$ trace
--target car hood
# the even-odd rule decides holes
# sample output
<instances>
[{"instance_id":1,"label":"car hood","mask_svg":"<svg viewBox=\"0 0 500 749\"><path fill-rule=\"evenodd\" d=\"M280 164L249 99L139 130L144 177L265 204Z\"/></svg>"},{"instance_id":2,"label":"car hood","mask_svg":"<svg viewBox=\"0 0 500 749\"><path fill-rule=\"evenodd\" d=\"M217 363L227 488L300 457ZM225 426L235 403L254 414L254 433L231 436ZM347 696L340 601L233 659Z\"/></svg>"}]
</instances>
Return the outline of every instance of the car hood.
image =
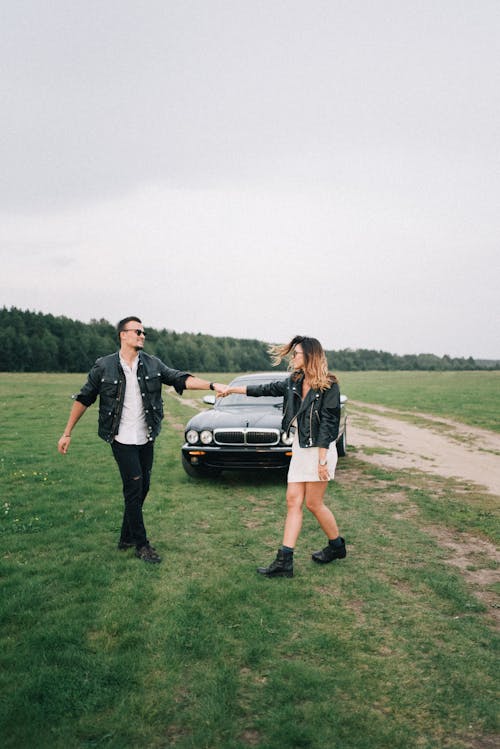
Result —
<instances>
[{"instance_id":1,"label":"car hood","mask_svg":"<svg viewBox=\"0 0 500 749\"><path fill-rule=\"evenodd\" d=\"M203 429L216 429L221 428L225 429L251 427L268 428L279 428L281 424L282 416L281 408L260 408L257 406L247 407L242 406L233 408L219 408L199 413L190 420L185 429L195 429L199 431Z\"/></svg>"}]
</instances>

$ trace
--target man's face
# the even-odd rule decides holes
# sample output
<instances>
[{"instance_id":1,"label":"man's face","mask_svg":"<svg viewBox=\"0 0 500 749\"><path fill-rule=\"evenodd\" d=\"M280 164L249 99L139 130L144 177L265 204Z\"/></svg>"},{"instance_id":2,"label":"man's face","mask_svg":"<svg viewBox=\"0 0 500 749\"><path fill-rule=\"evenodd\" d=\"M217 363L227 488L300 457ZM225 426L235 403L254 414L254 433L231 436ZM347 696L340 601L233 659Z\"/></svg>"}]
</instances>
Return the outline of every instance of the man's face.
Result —
<instances>
[{"instance_id":1,"label":"man's face","mask_svg":"<svg viewBox=\"0 0 500 749\"><path fill-rule=\"evenodd\" d=\"M123 334L122 341L136 350L140 350L143 349L145 337L146 334L142 323L134 321L129 321L122 332Z\"/></svg>"}]
</instances>

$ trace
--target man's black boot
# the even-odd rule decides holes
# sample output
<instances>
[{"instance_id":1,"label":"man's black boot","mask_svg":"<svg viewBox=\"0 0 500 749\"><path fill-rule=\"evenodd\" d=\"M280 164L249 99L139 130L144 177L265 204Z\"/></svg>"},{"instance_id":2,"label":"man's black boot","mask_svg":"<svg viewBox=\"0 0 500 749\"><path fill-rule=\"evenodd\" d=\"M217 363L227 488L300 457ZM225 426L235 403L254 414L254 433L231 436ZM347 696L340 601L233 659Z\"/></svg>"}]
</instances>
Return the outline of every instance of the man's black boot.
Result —
<instances>
[{"instance_id":1,"label":"man's black boot","mask_svg":"<svg viewBox=\"0 0 500 749\"><path fill-rule=\"evenodd\" d=\"M325 564L337 559L341 559L346 557L346 553L345 540L340 537L333 542L331 542L324 548L320 551L314 552L312 555L312 560L318 563Z\"/></svg>"},{"instance_id":2,"label":"man's black boot","mask_svg":"<svg viewBox=\"0 0 500 749\"><path fill-rule=\"evenodd\" d=\"M281 549L279 549L275 560L267 567L261 567L257 568L257 572L262 575L269 577L293 577L293 553L286 553Z\"/></svg>"}]
</instances>

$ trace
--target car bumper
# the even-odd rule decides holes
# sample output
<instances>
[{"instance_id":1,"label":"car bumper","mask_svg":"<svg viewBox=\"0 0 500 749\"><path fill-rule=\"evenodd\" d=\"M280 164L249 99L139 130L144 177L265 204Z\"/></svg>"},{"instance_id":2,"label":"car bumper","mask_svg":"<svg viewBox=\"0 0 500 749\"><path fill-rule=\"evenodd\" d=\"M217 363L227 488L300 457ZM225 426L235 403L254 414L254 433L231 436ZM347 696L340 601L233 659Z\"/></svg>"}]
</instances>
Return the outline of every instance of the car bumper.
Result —
<instances>
[{"instance_id":1,"label":"car bumper","mask_svg":"<svg viewBox=\"0 0 500 749\"><path fill-rule=\"evenodd\" d=\"M282 469L288 468L292 454L291 447L282 447L236 448L202 446L196 447L185 444L182 448L182 458L193 466L221 470L228 470L233 469L237 470L257 468Z\"/></svg>"}]
</instances>

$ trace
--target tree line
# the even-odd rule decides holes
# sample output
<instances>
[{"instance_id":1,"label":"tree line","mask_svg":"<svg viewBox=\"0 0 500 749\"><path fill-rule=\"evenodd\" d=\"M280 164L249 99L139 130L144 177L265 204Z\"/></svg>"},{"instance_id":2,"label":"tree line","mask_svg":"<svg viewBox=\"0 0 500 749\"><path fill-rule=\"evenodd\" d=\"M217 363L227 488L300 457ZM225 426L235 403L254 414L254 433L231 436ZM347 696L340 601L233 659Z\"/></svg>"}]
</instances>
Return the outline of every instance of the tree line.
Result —
<instances>
[{"instance_id":1,"label":"tree line","mask_svg":"<svg viewBox=\"0 0 500 749\"><path fill-rule=\"evenodd\" d=\"M104 319L92 320L87 323L45 313L3 307L0 311L0 371L19 372L87 372L97 358L118 349L116 327ZM196 372L240 372L269 370L271 366L266 343L258 340L211 336L199 333L180 333L165 329L158 330L148 327L146 350L174 368ZM391 370L433 370L438 371L455 370L500 369L500 362L477 362L472 357L464 358L439 357L431 354L406 355L401 356L385 352L366 349L327 351L329 367L334 371Z\"/></svg>"}]
</instances>

